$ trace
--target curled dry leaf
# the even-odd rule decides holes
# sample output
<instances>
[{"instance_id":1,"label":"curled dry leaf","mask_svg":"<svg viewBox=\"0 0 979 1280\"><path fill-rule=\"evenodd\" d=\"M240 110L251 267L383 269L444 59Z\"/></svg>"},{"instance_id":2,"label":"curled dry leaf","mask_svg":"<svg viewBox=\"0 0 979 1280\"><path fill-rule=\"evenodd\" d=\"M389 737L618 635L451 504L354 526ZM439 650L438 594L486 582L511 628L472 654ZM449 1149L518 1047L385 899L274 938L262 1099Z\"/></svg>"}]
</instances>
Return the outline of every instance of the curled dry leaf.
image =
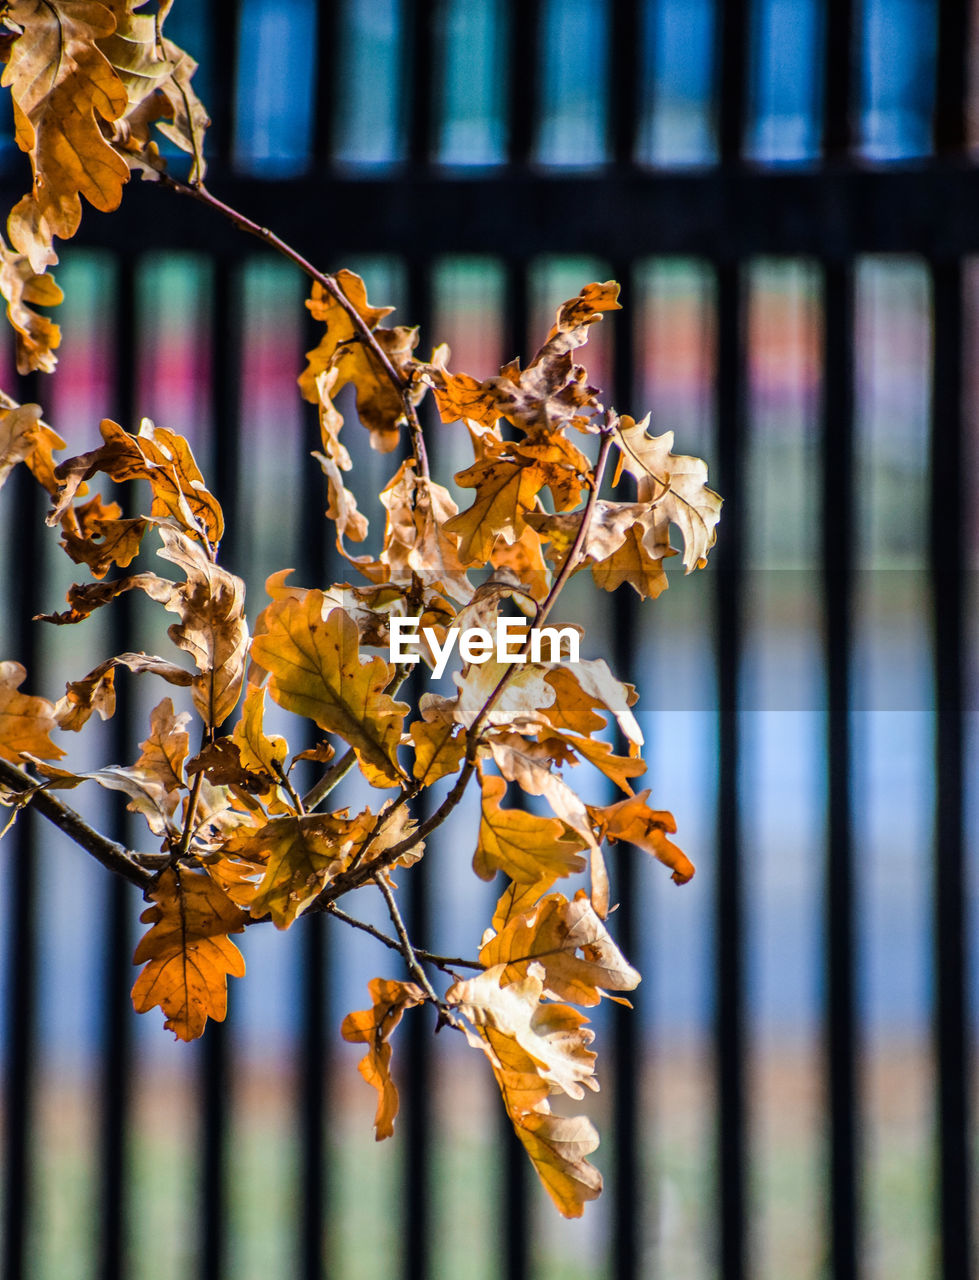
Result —
<instances>
[{"instance_id":1,"label":"curled dry leaf","mask_svg":"<svg viewBox=\"0 0 979 1280\"><path fill-rule=\"evenodd\" d=\"M3 660L0 664L0 757L16 764L21 760L24 753L44 759L59 759L66 753L52 742L48 734L57 727L57 719L54 705L44 698L22 694L18 691L26 676L26 670L19 662Z\"/></svg>"},{"instance_id":2,"label":"curled dry leaf","mask_svg":"<svg viewBox=\"0 0 979 1280\"><path fill-rule=\"evenodd\" d=\"M367 1053L358 1067L363 1078L377 1090L379 1097L374 1123L376 1141L392 1136L399 1105L398 1091L392 1077L390 1068L392 1051L389 1039L406 1009L422 1004L426 997L416 984L375 977L367 984L372 1003L371 1009L349 1013L342 1023L341 1034L349 1043L365 1043L368 1047Z\"/></svg>"},{"instance_id":3,"label":"curled dry leaf","mask_svg":"<svg viewBox=\"0 0 979 1280\"><path fill-rule=\"evenodd\" d=\"M519 809L505 809L500 807L507 788L502 778L483 773L480 778L482 793L478 844L473 860L474 871L482 879L490 881L498 870L521 884L544 884L541 893L557 878L581 872L587 865L578 853L585 845L580 836L569 833L567 826L556 819L543 818Z\"/></svg>"},{"instance_id":4,"label":"curled dry leaf","mask_svg":"<svg viewBox=\"0 0 979 1280\"><path fill-rule=\"evenodd\" d=\"M51 275L36 273L26 254L11 251L0 236L0 292L7 302L7 316L16 334L15 346L17 371L22 375L36 371L52 373L58 361L54 353L60 344L60 327L46 316L34 310L35 306L53 307L63 300L63 293Z\"/></svg>"},{"instance_id":5,"label":"curled dry leaf","mask_svg":"<svg viewBox=\"0 0 979 1280\"><path fill-rule=\"evenodd\" d=\"M580 891L571 902L561 894L549 895L526 912L511 919L505 928L483 944L478 959L488 967L503 966L500 982L504 985L520 980L528 971L531 963L539 963L543 969L544 995L552 999L566 1000L584 1006L596 1005L608 991L630 991L640 983L640 975L624 958L584 892Z\"/></svg>"},{"instance_id":6,"label":"curled dry leaf","mask_svg":"<svg viewBox=\"0 0 979 1280\"><path fill-rule=\"evenodd\" d=\"M720 516L721 498L706 486L707 466L701 459L671 453L674 436L670 431L657 437L647 435L648 415L639 423L624 415L614 429L614 437L620 456L614 483L618 483L623 468L636 478L639 503L652 503L662 517L677 525L684 540L683 563L688 573L706 564L707 554L716 539L716 526Z\"/></svg>"},{"instance_id":7,"label":"curled dry leaf","mask_svg":"<svg viewBox=\"0 0 979 1280\"><path fill-rule=\"evenodd\" d=\"M97 712L103 721L109 718L115 713L115 670L120 666L138 674L148 673L159 676L172 685L186 687L192 684L194 678L191 673L163 658L143 653L123 653L100 664L80 680L66 683L66 695L55 705L59 725L62 729L76 731L81 729L93 713Z\"/></svg>"},{"instance_id":8,"label":"curled dry leaf","mask_svg":"<svg viewBox=\"0 0 979 1280\"><path fill-rule=\"evenodd\" d=\"M695 873L694 866L682 851L666 837L666 833L676 833L675 819L669 812L652 810L646 802L650 790L645 790L636 796L609 806L589 807L589 812L596 825L601 838L624 841L644 849L673 870L672 879L677 884L687 883Z\"/></svg>"},{"instance_id":9,"label":"curled dry leaf","mask_svg":"<svg viewBox=\"0 0 979 1280\"><path fill-rule=\"evenodd\" d=\"M2 487L14 466L24 461L40 484L51 494L58 488L54 473L53 451L64 447L65 442L51 428L41 421L41 408L35 404L19 405L3 396L4 403L0 406L0 487Z\"/></svg>"},{"instance_id":10,"label":"curled dry leaf","mask_svg":"<svg viewBox=\"0 0 979 1280\"><path fill-rule=\"evenodd\" d=\"M246 970L243 956L227 935L243 931L248 918L207 874L182 869L166 868L147 895L152 904L140 918L152 926L138 944L133 964L144 964L131 993L136 1012L146 1012L154 1006L160 1006L166 1016L165 1026L184 1041L200 1037L209 1017L222 1022L227 1011L227 975L242 977Z\"/></svg>"},{"instance_id":11,"label":"curled dry leaf","mask_svg":"<svg viewBox=\"0 0 979 1280\"><path fill-rule=\"evenodd\" d=\"M340 735L353 747L369 782L380 787L397 786L403 777L396 756L407 704L397 702L384 691L395 671L379 657L360 663L357 626L344 610L333 608L324 615L327 602L322 591L309 591L303 600L286 597L275 601L263 612L265 631L252 641L253 657L270 676L269 690L273 699L286 709L314 720L322 729Z\"/></svg>"},{"instance_id":12,"label":"curled dry leaf","mask_svg":"<svg viewBox=\"0 0 979 1280\"><path fill-rule=\"evenodd\" d=\"M317 379L321 373L337 370L330 390L334 395L350 382L355 384L357 409L361 422L369 430L371 447L384 453L397 447L406 413L402 396L365 342L342 305L318 283L314 282L312 294L306 305L315 319L325 323L326 332L317 347L307 354L307 366L299 380L300 389L307 400L318 403ZM353 272L342 270L334 276L338 287L360 316L388 357L396 372L407 380L418 330L399 326L393 329L379 327L379 322L394 309L389 307L376 308L369 304L363 280Z\"/></svg>"},{"instance_id":13,"label":"curled dry leaf","mask_svg":"<svg viewBox=\"0 0 979 1280\"><path fill-rule=\"evenodd\" d=\"M593 1034L582 1026L588 1019L566 1004L541 1003L543 987L541 966L531 963L525 978L501 988L502 965L486 971L475 978L453 984L445 998L474 1029L466 1028L467 1038L489 1058L509 1117L539 1176L560 1212L568 1217L580 1217L585 1202L594 1198L601 1192L601 1175L585 1158L599 1145L596 1132L586 1117L563 1118L552 1114L547 1097L554 1089L580 1100L585 1088L598 1089L594 1074L595 1054L588 1048Z\"/></svg>"}]
</instances>

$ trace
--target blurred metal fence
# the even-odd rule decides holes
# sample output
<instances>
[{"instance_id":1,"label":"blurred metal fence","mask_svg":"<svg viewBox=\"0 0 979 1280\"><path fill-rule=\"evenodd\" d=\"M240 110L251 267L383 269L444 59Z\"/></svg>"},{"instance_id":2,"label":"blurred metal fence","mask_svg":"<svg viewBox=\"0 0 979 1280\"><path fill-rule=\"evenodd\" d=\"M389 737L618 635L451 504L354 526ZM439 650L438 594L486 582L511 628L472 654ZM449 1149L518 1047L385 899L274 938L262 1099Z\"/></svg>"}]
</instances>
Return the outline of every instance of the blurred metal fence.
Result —
<instances>
[{"instance_id":1,"label":"blurred metal fence","mask_svg":"<svg viewBox=\"0 0 979 1280\"><path fill-rule=\"evenodd\" d=\"M716 1179L702 1190L718 1276L733 1280L753 1274L746 1141L746 821L740 789L746 526L747 264L758 256L790 255L812 263L821 302L820 534L826 812L822 934L824 1081L829 1134L825 1182L825 1273L842 1280L868 1274L861 1217L860 1021L856 997L853 702L855 545L854 278L860 254L915 254L926 266L931 298L930 611L934 671L933 1010L936 1094L935 1275L960 1280L974 1276L971 1078L965 807L967 484L964 276L966 258L979 252L979 169L968 131L970 4L948 0L934 7L932 142L927 154L875 164L861 153L862 38L857 5L838 0L814 7L816 153L788 167L762 163L748 155L759 7L731 0L713 7L713 157L683 170L641 162L639 130L651 75L645 31L660 6L629 0L584 5L603 33L591 50L601 126L597 158L549 163L539 150L550 36L561 6L530 0L485 5L496 41L492 72L499 82L500 152L473 169L444 162L446 23L460 6L420 0L378 6L394 25L387 62L375 72L397 76L390 156L362 165L337 153L338 99L352 72L342 28L356 4L284 5L299 25L313 70L268 69L309 97L307 115L286 121L305 138L283 174L248 160L239 121L252 90L244 75L267 6L214 0L194 17L213 124L208 139L211 189L330 269L354 254L384 253L403 265L406 318L432 337L432 268L445 254L487 254L502 267L505 355L528 350L529 272L541 254L590 255L608 263L628 293L638 261L675 255L700 260L713 281L715 441L710 475L726 502L712 573L716 671L716 860L713 886ZM103 254L106 322L114 335L111 411L128 424L140 407L137 272L144 251L195 252L212 264L206 277L208 473L228 515L227 563L236 564L242 474L242 266L255 247L192 202L133 183L116 215L85 214L77 245ZM41 832L28 814L10 838L5 880L4 1274L11 1280L31 1275L25 1226L32 1212L39 975L47 918L35 871ZM99 1277L128 1277L139 1246L130 1216L133 1035L128 996L136 903L121 881L107 891L99 938L104 968L95 1218ZM331 1008L323 918L301 923L293 943L302 949L299 1066L292 1099L297 1119L295 1253L277 1275L337 1275L331 1263L324 1072L340 1011ZM643 1050L636 1016L616 1009L611 1024L607 1258L600 1272L623 1280L651 1273L638 1204L644 1123L635 1065ZM201 1145L188 1232L196 1233L196 1276L219 1280L229 1271L228 1122L234 1068L228 1025L208 1027L198 1069ZM401 1251L389 1273L414 1279L442 1274L431 1210L431 1028L407 1023L401 1048L405 1073L398 1208ZM49 605L35 496L20 484L6 530L18 541L7 591L9 656L24 661L42 689L43 644L25 618ZM518 1279L535 1273L524 1154L500 1130L506 1159L496 1198L500 1224L496 1273ZM616 864L617 935L627 956L635 952L644 924L635 850ZM306 475L298 574L314 582L328 574L316 475ZM618 324L612 346L614 402L628 405L639 383L633 326ZM635 680L637 613L621 592L615 599L615 670ZM413 874L412 913L421 935L432 911L424 870ZM122 704L111 749L124 759L133 747ZM118 603L114 645L128 649L127 611ZM45 403L44 387L29 385L20 391ZM21 189L7 167L5 199Z\"/></svg>"}]
</instances>

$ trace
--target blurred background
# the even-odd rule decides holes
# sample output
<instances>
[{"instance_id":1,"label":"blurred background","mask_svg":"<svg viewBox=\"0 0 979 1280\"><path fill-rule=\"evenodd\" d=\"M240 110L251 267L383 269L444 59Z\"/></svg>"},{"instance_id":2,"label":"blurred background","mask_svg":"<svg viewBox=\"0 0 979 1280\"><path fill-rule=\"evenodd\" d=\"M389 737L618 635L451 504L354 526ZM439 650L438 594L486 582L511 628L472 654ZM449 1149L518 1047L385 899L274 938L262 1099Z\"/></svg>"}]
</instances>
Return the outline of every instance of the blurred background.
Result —
<instances>
[{"instance_id":1,"label":"blurred background","mask_svg":"<svg viewBox=\"0 0 979 1280\"><path fill-rule=\"evenodd\" d=\"M699 874L682 890L636 850L613 859L616 935L644 976L633 1010L597 1009L604 1197L572 1225L558 1218L507 1131L486 1064L411 1014L393 1038L403 1108L393 1142L373 1143L374 1098L337 1030L376 973L402 976L390 952L330 919L247 933L248 978L232 984L229 1019L192 1046L174 1043L155 1013L137 1020L127 1002L140 902L58 834L22 819L0 847L5 1263L8 1278L179 1277L598 1277L966 1279L972 1275L974 1136L979 791L977 674L976 323L979 300L979 103L972 5L931 0L521 0L254 0L177 3L166 31L200 61L197 89L211 112L211 190L287 238L322 269L354 268L397 323L421 325L420 352L447 340L453 369L484 377L540 345L558 304L592 280L619 279L624 310L594 329L583 360L614 406L676 433L676 451L703 456L726 503L711 567L641 606L575 581L564 616L588 623L587 651L639 686L653 804L671 810ZM66 294L59 370L44 382L17 380L5 338L0 386L41 405L74 454L92 448L107 413L134 430L143 414L188 436L230 523L222 561L245 578L254 617L269 573L290 564L304 586L345 579L324 520L315 416L294 385L315 335L299 272L190 201L135 181L117 215L86 214L56 273ZM51 697L113 650L166 645L154 616L133 600L67 633L23 620L60 607L71 570L29 486L10 484L0 507L0 536L17 563L0 589L0 650L29 666L28 689ZM471 874L475 807L465 804L405 881L418 938L437 951L472 954L495 894ZM113 723L89 726L68 760L133 761L160 690L131 680ZM368 514L398 459L374 454L344 400L358 506ZM470 459L464 431L434 424L433 468L443 484ZM5 208L27 187L7 118L0 158ZM129 841L142 838L101 796L78 803ZM351 909L381 922L380 905L362 890ZM369 789L348 785L342 802L360 806Z\"/></svg>"}]
</instances>

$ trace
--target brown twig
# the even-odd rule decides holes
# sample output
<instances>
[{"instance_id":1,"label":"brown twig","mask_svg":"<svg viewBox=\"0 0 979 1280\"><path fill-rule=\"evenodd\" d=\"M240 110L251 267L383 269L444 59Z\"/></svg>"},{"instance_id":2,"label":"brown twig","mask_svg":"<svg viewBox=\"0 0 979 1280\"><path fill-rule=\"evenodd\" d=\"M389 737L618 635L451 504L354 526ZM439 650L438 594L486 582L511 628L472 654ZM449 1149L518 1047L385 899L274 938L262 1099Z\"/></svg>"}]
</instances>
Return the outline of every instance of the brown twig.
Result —
<instances>
[{"instance_id":1,"label":"brown twig","mask_svg":"<svg viewBox=\"0 0 979 1280\"><path fill-rule=\"evenodd\" d=\"M447 1024L455 1026L455 1019L448 1006L440 998L434 989L414 949L390 885L383 871L373 877L383 896L400 942L399 948L408 968L439 1012L439 1025Z\"/></svg>"},{"instance_id":2,"label":"brown twig","mask_svg":"<svg viewBox=\"0 0 979 1280\"><path fill-rule=\"evenodd\" d=\"M398 393L409 430L412 450L420 474L427 479L431 477L422 430L410 393L410 382L399 373L370 327L347 297L334 277L320 271L297 251L268 228L262 226L213 195L202 183L185 182L163 171L159 176L160 185L197 200L222 215L240 230L257 238L291 262L326 291L346 313L358 334Z\"/></svg>"},{"instance_id":3,"label":"brown twig","mask_svg":"<svg viewBox=\"0 0 979 1280\"><path fill-rule=\"evenodd\" d=\"M7 761L0 759L0 779L6 787L26 797L24 803L31 805L109 870L121 876L142 890L146 890L152 879L152 874L139 865L137 854L118 843L107 838L90 826L78 812L48 792L38 781Z\"/></svg>"},{"instance_id":4,"label":"brown twig","mask_svg":"<svg viewBox=\"0 0 979 1280\"><path fill-rule=\"evenodd\" d=\"M352 916L334 904L330 903L326 909L328 913L347 924L368 934L389 948L402 953L402 946L400 942L369 923ZM478 961L469 960L458 957L446 957L414 946L414 953L416 957L434 965L455 978L454 968L466 968L481 970L486 967Z\"/></svg>"}]
</instances>

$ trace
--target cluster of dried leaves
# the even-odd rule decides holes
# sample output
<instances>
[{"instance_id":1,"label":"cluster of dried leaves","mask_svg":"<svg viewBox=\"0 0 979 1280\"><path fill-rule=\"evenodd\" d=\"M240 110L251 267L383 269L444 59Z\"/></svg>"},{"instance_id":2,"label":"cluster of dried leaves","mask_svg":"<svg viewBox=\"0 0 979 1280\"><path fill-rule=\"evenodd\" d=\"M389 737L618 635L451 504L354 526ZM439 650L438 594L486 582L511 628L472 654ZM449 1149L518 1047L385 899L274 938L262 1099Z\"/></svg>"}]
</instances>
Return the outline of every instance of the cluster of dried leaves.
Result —
<instances>
[{"instance_id":1,"label":"cluster of dried leaves","mask_svg":"<svg viewBox=\"0 0 979 1280\"><path fill-rule=\"evenodd\" d=\"M645 598L665 589L670 524L679 529L687 572L706 563L720 509L701 461L671 453L673 439L604 407L575 357L593 324L619 305L615 283L591 284L559 308L554 327L526 369L514 361L486 381L450 371L444 347L427 362L415 358L416 330L380 325L390 309L370 306L362 280L348 271L326 277L308 267L315 280L308 305L324 332L298 380L303 395L318 408L327 503L339 550L364 581L301 589L282 570L267 581L269 602L248 625L242 580L218 562L224 519L183 437L144 420L137 435L106 419L99 448L57 461L66 444L41 419L40 407L3 398L0 410L0 483L22 461L47 492L65 553L92 576L69 589L65 611L44 616L49 623L75 626L125 592L139 591L173 615L170 656L123 652L69 683L57 702L19 692L26 673L18 662L0 662L0 799L13 814L31 802L90 852L143 889L148 902L132 1001L139 1012L159 1006L175 1035L189 1041L226 1013L226 977L245 973L233 936L258 921L286 930L304 913L326 911L372 933L401 955L411 980L373 979L369 1007L344 1019L343 1036L366 1047L360 1072L378 1090L376 1137L390 1136L398 1107L389 1038L406 1010L429 1004L488 1058L515 1129L561 1213L576 1217L602 1184L588 1158L598 1141L589 1119L554 1114L549 1097L598 1088L584 1009L640 981L606 929L611 896L603 846L621 840L649 851L683 884L694 868L669 838L675 823L631 785L644 771L633 687L617 680L603 660L469 664L453 675L452 695L424 693L414 708L396 697L409 671L388 661L391 618L416 617L442 643L449 627L493 626L501 610L515 608L540 627L571 575L587 570L606 592L627 583ZM8 31L4 81L13 91L18 142L34 164L35 188L12 212L1 280L25 368L51 368L58 331L26 305L58 301L45 267L54 260L53 238L74 234L82 194L99 208L114 208L131 166L163 166L147 130L154 121L195 157L189 187L217 206L201 185L200 132L206 119L189 86L193 62L161 36L166 3L150 18L124 0L14 0L1 11ZM412 867L473 780L482 794L472 867L483 881L502 876L502 894L472 960L455 960L418 950L401 920L393 874ZM178 692L157 702L137 760L74 773L55 764L65 753L52 736L113 715L118 668L165 682ZM353 554L347 544L365 542L368 525L345 481L351 467L335 397L349 383L374 449L392 452L406 434L412 450L380 495L386 527L379 555ZM122 793L148 826L147 850L124 849L92 829L56 795L90 781ZM474 462L454 478L473 498L465 510L431 477L416 405L431 390L442 420L470 436ZM336 904L345 894L370 883L382 892L395 936L357 921ZM353 766L378 790L378 801L357 813L330 807L333 791ZM296 741L312 721L320 744L301 752L264 726L268 699L297 718ZM563 771L598 769L622 798L592 807ZM132 515L94 485L140 481L149 500ZM173 572L129 571L148 538ZM599 498L608 460L615 461L612 490L630 476L628 501ZM547 801L552 817L506 801L508 786ZM301 795L294 767L311 760L319 780ZM423 793L440 782L441 803L418 806ZM625 754L602 737L615 723Z\"/></svg>"}]
</instances>

